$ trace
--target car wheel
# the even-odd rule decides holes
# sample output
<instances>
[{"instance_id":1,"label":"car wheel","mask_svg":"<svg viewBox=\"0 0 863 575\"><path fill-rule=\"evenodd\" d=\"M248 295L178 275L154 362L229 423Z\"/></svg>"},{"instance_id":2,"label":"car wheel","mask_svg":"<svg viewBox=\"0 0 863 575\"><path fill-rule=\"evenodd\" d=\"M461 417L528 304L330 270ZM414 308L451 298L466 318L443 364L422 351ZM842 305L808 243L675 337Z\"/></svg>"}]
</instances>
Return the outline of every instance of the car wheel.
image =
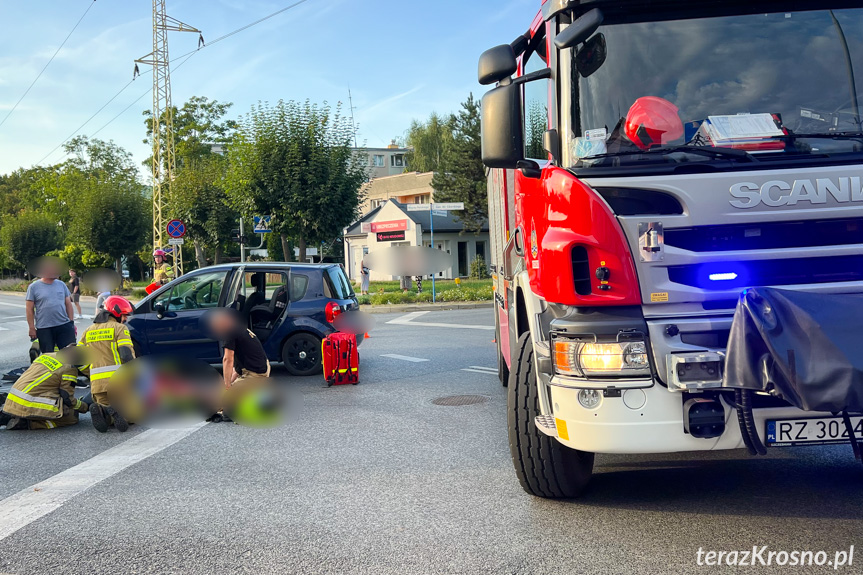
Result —
<instances>
[{"instance_id":1,"label":"car wheel","mask_svg":"<svg viewBox=\"0 0 863 575\"><path fill-rule=\"evenodd\" d=\"M282 349L282 360L285 367L291 375L300 376L310 376L322 373L321 339L311 334L305 333L298 333L288 338Z\"/></svg>"},{"instance_id":2,"label":"car wheel","mask_svg":"<svg viewBox=\"0 0 863 575\"><path fill-rule=\"evenodd\" d=\"M555 439L540 432L535 426L534 417L540 414L532 341L529 333L525 333L518 339L518 350L510 377L507 402L509 441L512 459L519 482L525 491L535 496L547 498L573 498L581 494L591 478L595 454L574 450L563 445Z\"/></svg>"}]
</instances>

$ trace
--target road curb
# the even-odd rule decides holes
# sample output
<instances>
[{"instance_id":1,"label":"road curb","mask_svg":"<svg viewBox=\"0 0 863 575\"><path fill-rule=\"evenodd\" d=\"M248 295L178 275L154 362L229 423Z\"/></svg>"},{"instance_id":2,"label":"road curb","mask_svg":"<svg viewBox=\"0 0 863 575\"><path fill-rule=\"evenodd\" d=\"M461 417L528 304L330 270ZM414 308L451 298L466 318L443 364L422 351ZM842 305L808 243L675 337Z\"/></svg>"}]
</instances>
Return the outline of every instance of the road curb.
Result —
<instances>
[{"instance_id":1,"label":"road curb","mask_svg":"<svg viewBox=\"0 0 863 575\"><path fill-rule=\"evenodd\" d=\"M489 301L487 302L451 302L420 304L397 304L375 305L361 305L361 311L372 314L399 313L421 311L436 311L466 309L491 309L494 303Z\"/></svg>"}]
</instances>

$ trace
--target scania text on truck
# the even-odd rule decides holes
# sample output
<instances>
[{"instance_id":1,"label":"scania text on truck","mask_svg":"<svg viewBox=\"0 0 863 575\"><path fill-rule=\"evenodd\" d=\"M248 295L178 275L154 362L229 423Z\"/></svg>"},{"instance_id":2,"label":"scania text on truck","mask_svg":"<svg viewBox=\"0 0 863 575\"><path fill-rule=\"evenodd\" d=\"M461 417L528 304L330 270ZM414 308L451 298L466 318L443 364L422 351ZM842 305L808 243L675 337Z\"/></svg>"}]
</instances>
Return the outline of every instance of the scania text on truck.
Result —
<instances>
[{"instance_id":1,"label":"scania text on truck","mask_svg":"<svg viewBox=\"0 0 863 575\"><path fill-rule=\"evenodd\" d=\"M863 293L863 122L854 72L863 61L863 1L545 0L523 37L486 51L479 61L479 83L493 86L482 101L482 155L487 168L499 370L508 391L509 440L516 472L524 490L541 497L579 496L591 476L595 453L637 454L748 448L753 452L784 445L845 443L850 439L837 413L801 411L773 393L741 393L723 386L726 347L737 303L746 287L777 287L819 294ZM861 417L853 417L854 436L863 437Z\"/></svg>"}]
</instances>

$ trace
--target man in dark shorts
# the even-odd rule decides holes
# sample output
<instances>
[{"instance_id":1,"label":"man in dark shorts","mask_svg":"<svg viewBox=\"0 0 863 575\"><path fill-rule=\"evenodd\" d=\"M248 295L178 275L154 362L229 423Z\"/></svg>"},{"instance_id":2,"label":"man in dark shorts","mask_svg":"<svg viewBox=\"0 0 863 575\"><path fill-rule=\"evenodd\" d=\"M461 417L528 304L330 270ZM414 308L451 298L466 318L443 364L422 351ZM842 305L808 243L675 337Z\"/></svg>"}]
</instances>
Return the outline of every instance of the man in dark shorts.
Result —
<instances>
[{"instance_id":1,"label":"man in dark shorts","mask_svg":"<svg viewBox=\"0 0 863 575\"><path fill-rule=\"evenodd\" d=\"M44 262L39 269L40 279L30 284L26 293L26 315L31 340L38 338L41 353L53 352L55 348L62 349L75 343L76 335L74 323L74 313L70 293L64 282L59 280L60 270L58 265L52 262Z\"/></svg>"},{"instance_id":2,"label":"man in dark shorts","mask_svg":"<svg viewBox=\"0 0 863 575\"><path fill-rule=\"evenodd\" d=\"M77 312L74 317L74 319L80 319L83 317L80 302L80 280L75 269L70 269L69 272L70 278L69 282L69 287L72 303Z\"/></svg>"}]
</instances>

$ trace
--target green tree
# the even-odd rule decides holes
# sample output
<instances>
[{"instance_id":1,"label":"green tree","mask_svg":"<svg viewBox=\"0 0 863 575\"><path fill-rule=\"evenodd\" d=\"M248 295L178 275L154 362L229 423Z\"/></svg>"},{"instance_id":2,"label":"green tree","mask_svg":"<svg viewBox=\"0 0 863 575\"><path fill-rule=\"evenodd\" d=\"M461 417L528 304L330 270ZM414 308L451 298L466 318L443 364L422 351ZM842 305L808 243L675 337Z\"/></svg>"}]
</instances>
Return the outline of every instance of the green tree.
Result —
<instances>
[{"instance_id":1,"label":"green tree","mask_svg":"<svg viewBox=\"0 0 863 575\"><path fill-rule=\"evenodd\" d=\"M410 150L406 155L407 172L425 172L438 171L451 149L453 142L453 135L455 124L455 117L451 115L447 116L441 116L433 112L427 121L423 122L413 120L407 132L406 143Z\"/></svg>"},{"instance_id":2,"label":"green tree","mask_svg":"<svg viewBox=\"0 0 863 575\"><path fill-rule=\"evenodd\" d=\"M221 261L225 244L229 239L231 227L235 223L236 215L225 200L223 185L225 164L221 155L214 151L214 145L224 145L229 142L238 123L233 119L224 119L232 104L196 96L189 99L181 108L173 110L174 141L176 165L175 178L171 186L171 193L166 199L169 217L182 219L187 227L189 237L194 244L195 258L200 268L207 264L206 248L212 248L214 264ZM145 143L152 144L153 119L151 110L144 113L147 132ZM144 164L149 167L153 157ZM164 137L164 122L162 128Z\"/></svg>"},{"instance_id":3,"label":"green tree","mask_svg":"<svg viewBox=\"0 0 863 575\"><path fill-rule=\"evenodd\" d=\"M5 223L0 233L0 240L5 249L6 256L10 258L20 269L24 269L32 261L60 247L61 241L61 235L56 222L47 215L37 212L23 212L20 217Z\"/></svg>"},{"instance_id":4,"label":"green tree","mask_svg":"<svg viewBox=\"0 0 863 575\"><path fill-rule=\"evenodd\" d=\"M339 235L343 228L355 219L362 198L361 187L367 179L366 159L352 151L353 130L350 120L341 115L340 105L334 110L328 105L279 101L275 106L261 102L241 119L235 138L228 151L229 164L226 188L233 206L246 216L258 213L274 215L274 228L280 233L284 255L290 254L288 239L295 240L299 249L300 261L305 261L306 244L316 245Z\"/></svg>"},{"instance_id":5,"label":"green tree","mask_svg":"<svg viewBox=\"0 0 863 575\"><path fill-rule=\"evenodd\" d=\"M109 255L120 273L122 257L132 255L149 241L150 221L150 209L131 154L112 142L78 137L67 143L67 151L73 156L56 169L53 181L64 190L65 197L74 199L70 206L71 220L68 229L70 239L88 250Z\"/></svg>"},{"instance_id":6,"label":"green tree","mask_svg":"<svg viewBox=\"0 0 863 575\"><path fill-rule=\"evenodd\" d=\"M80 210L73 221L72 237L86 247L94 251L108 254L115 263L118 273L122 272L121 264L123 256L131 256L149 241L148 232L150 228L150 205L139 187L124 187L115 182L93 182L80 199L87 209Z\"/></svg>"},{"instance_id":7,"label":"green tree","mask_svg":"<svg viewBox=\"0 0 863 575\"><path fill-rule=\"evenodd\" d=\"M456 212L463 224L465 231L480 232L484 221L488 217L487 194L487 182L481 153L480 104L471 95L462 104L462 108L455 117L454 124L453 141L432 181L432 185L435 191L435 201L444 202L464 202L465 210Z\"/></svg>"},{"instance_id":8,"label":"green tree","mask_svg":"<svg viewBox=\"0 0 863 575\"><path fill-rule=\"evenodd\" d=\"M230 239L230 230L236 218L234 210L228 205L223 184L227 164L225 159L217 155L209 155L186 164L178 173L172 185L172 191L168 203L168 209L172 216L183 220L194 243L196 260L200 268L208 265L204 245L212 246L214 250L214 263L221 263L223 247Z\"/></svg>"}]
</instances>

